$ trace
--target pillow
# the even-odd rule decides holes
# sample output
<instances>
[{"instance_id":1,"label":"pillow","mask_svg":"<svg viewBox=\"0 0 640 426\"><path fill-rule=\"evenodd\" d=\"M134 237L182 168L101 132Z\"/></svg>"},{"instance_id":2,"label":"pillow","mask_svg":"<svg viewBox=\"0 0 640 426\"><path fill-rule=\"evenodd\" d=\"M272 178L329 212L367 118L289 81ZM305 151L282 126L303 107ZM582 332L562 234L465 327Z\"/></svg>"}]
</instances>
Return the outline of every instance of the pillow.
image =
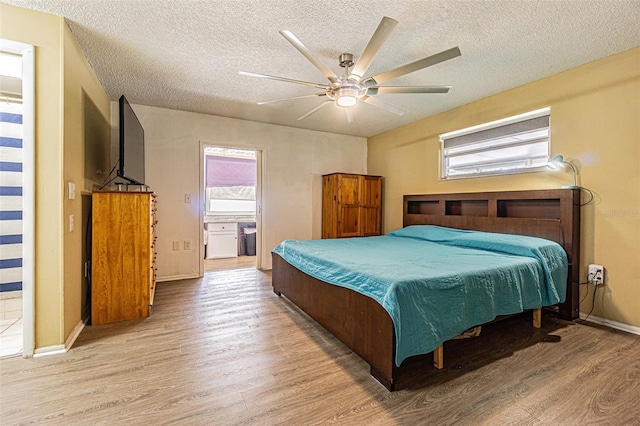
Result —
<instances>
[{"instance_id":1,"label":"pillow","mask_svg":"<svg viewBox=\"0 0 640 426\"><path fill-rule=\"evenodd\" d=\"M462 235L472 233L473 231L462 230L458 229L442 227L433 225L413 225L398 229L388 234L389 236L413 238L436 242L448 242L453 240Z\"/></svg>"}]
</instances>

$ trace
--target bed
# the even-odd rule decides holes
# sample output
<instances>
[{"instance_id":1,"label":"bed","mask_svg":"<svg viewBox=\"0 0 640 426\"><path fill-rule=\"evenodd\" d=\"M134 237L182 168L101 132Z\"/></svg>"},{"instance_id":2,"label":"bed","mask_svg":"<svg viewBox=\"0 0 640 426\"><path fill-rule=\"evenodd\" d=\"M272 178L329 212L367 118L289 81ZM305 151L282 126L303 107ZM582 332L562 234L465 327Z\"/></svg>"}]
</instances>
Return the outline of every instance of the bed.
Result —
<instances>
[{"instance_id":1,"label":"bed","mask_svg":"<svg viewBox=\"0 0 640 426\"><path fill-rule=\"evenodd\" d=\"M273 253L273 289L276 294L285 296L369 363L371 375L390 390L394 390L398 370L406 357L433 351L436 367L443 367L443 343L454 336L463 327L485 323L498 315L533 309L535 319L539 321L541 306L554 305L560 317L571 320L577 316L577 280L579 269L579 189L562 189L461 194L406 195L403 201L403 228L385 236L339 240L318 240L307 252L295 250L304 242L283 242ZM385 286L387 277L407 272L405 282L414 282L420 274L412 254L422 250L422 244L438 244L446 259L463 253L467 260L475 258L463 250L478 250L476 234L465 232L468 230L487 232L496 239L492 244L505 242L517 252L503 256L482 254L480 263L498 263L501 269L506 258L516 258L515 272L508 272L506 281L512 281L513 276L522 276L519 290L514 292L505 287L494 293L504 296L497 303L498 309L480 309L484 285L479 292L467 291L441 294L433 293L429 296L391 297L383 291L376 290L377 285ZM551 245L559 246L566 263L554 271L540 266L531 266L532 258L520 259L521 244L518 235L534 237L545 247ZM372 265L361 264L363 249L351 246L358 242L370 246L367 250L386 252L389 264L381 264L381 276L374 275ZM466 276L467 283L487 282L483 271L456 272L454 260L450 264L436 269L448 269L455 277ZM533 297L528 292L529 285L545 274L552 274L553 287L543 282L543 289L535 288ZM335 277L324 273L331 269L321 262L338 263L339 259L353 269L338 270ZM413 343L419 334L430 334L426 342ZM409 241L406 251L395 245L401 240ZM438 240L457 240L452 249ZM438 311L448 298L456 302ZM411 306L414 300L423 300L424 304L416 308ZM358 283L374 291L370 294L357 287ZM337 252L339 245L347 245L345 253ZM557 268L558 259L553 258L550 263ZM399 306L400 314L388 306ZM534 268L534 276L526 275ZM378 243L391 244L382 248ZM373 259L373 264L385 261ZM530 251L535 252L540 248L532 247ZM500 285L492 282L489 287ZM346 283L339 280L346 277Z\"/></svg>"}]
</instances>

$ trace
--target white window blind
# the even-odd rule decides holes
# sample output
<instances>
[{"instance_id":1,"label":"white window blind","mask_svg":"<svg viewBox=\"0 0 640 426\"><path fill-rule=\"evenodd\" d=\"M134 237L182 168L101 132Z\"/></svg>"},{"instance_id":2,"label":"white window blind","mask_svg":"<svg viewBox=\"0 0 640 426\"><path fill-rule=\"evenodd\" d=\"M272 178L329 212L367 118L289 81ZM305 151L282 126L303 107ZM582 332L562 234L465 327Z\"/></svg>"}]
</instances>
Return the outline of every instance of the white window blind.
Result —
<instances>
[{"instance_id":1,"label":"white window blind","mask_svg":"<svg viewBox=\"0 0 640 426\"><path fill-rule=\"evenodd\" d=\"M445 134L440 135L441 151L442 179L459 178L523 172L544 167L549 160L550 130L550 108L543 109Z\"/></svg>"}]
</instances>

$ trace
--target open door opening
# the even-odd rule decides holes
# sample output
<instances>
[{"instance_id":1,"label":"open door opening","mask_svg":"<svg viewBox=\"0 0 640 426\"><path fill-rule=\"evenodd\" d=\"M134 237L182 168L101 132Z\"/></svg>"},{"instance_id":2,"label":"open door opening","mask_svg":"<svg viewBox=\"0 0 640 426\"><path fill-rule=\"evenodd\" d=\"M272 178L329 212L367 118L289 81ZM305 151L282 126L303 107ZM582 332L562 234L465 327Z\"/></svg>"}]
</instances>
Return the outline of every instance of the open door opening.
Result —
<instances>
[{"instance_id":1,"label":"open door opening","mask_svg":"<svg viewBox=\"0 0 640 426\"><path fill-rule=\"evenodd\" d=\"M214 146L203 146L203 153L203 244L203 272L218 270L242 268L255 268L260 266L259 240L260 232L260 173L261 152L256 150Z\"/></svg>"}]
</instances>

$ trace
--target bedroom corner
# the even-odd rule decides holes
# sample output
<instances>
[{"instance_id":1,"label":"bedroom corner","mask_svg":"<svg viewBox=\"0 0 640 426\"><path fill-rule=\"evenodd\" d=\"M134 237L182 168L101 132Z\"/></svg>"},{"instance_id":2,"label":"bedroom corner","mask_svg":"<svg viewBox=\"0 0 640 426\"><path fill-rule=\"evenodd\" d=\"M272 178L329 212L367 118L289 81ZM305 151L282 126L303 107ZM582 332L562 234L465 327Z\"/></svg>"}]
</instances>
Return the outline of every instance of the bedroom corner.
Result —
<instances>
[{"instance_id":1,"label":"bedroom corner","mask_svg":"<svg viewBox=\"0 0 640 426\"><path fill-rule=\"evenodd\" d=\"M580 184L595 193L595 201L588 203L588 194L583 194L581 246L581 282L586 282L586 265L593 263L603 264L607 272L607 279L595 298L595 306L591 305L593 294L592 286L582 286L580 298L585 300L580 309L583 317L592 310L592 318L640 334L640 246L636 243L640 230L640 151L640 128L636 122L640 112L640 48L637 47L474 102L368 139L368 172L386 176L384 215L386 233L402 225L401 206L403 194L492 191L559 188L572 180L566 173L538 172L521 174L446 181L439 178L439 135L444 133L548 106L551 110L551 155L562 153L577 166Z\"/></svg>"}]
</instances>

